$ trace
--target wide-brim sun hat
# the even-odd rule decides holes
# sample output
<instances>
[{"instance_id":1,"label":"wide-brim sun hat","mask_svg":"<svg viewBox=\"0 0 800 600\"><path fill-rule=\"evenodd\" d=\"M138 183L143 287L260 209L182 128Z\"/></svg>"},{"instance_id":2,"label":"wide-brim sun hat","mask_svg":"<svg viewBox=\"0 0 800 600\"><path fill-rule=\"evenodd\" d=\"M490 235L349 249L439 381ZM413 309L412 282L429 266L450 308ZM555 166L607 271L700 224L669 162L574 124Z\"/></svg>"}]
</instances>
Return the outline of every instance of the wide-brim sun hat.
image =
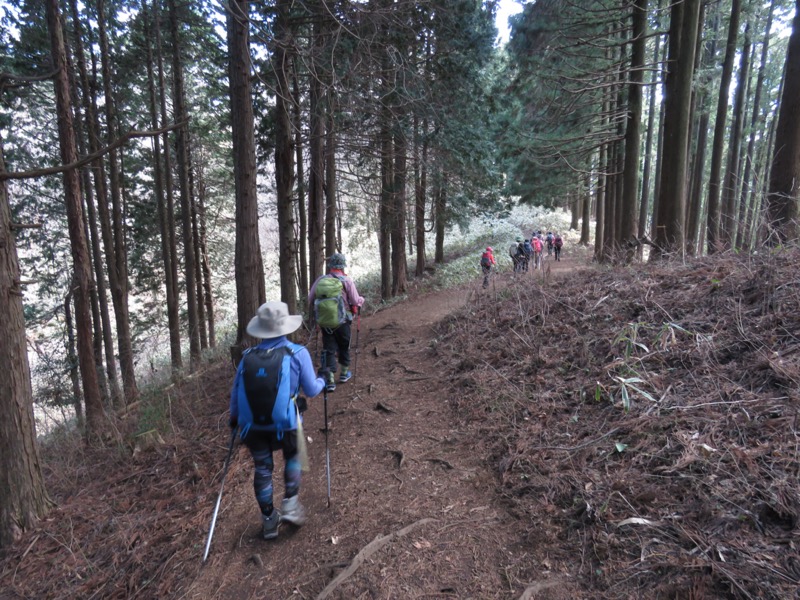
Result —
<instances>
[{"instance_id":1,"label":"wide-brim sun hat","mask_svg":"<svg viewBox=\"0 0 800 600\"><path fill-rule=\"evenodd\" d=\"M524 239L520 236L517 236L516 239L517 242L522 242L523 240Z\"/></svg>"},{"instance_id":2,"label":"wide-brim sun hat","mask_svg":"<svg viewBox=\"0 0 800 600\"><path fill-rule=\"evenodd\" d=\"M303 319L301 315L290 315L287 304L283 302L268 302L261 305L258 309L256 315L251 319L246 328L246 332L253 337L263 339L269 339L287 335L297 330L302 324Z\"/></svg>"}]
</instances>

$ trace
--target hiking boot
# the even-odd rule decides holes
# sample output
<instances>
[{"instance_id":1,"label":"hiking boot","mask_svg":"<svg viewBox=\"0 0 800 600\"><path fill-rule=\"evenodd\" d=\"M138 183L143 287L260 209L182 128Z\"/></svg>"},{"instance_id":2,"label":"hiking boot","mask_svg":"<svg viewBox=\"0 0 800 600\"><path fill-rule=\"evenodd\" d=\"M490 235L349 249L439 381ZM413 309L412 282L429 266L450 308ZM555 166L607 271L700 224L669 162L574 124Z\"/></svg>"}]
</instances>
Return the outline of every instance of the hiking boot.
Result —
<instances>
[{"instance_id":1,"label":"hiking boot","mask_svg":"<svg viewBox=\"0 0 800 600\"><path fill-rule=\"evenodd\" d=\"M335 378L335 373L333 372L329 372L328 374L327 381L325 389L326 391L331 392L335 390L336 389Z\"/></svg>"},{"instance_id":2,"label":"hiking boot","mask_svg":"<svg viewBox=\"0 0 800 600\"><path fill-rule=\"evenodd\" d=\"M304 507L299 501L298 496L293 496L290 498L284 498L282 502L280 514L281 521L287 522L298 527L304 525L306 521L306 513Z\"/></svg>"},{"instance_id":3,"label":"hiking boot","mask_svg":"<svg viewBox=\"0 0 800 600\"><path fill-rule=\"evenodd\" d=\"M344 383L348 381L352 378L352 371L348 369L346 369L341 372L339 380L339 383Z\"/></svg>"},{"instance_id":4,"label":"hiking boot","mask_svg":"<svg viewBox=\"0 0 800 600\"><path fill-rule=\"evenodd\" d=\"M269 516L262 514L262 535L263 539L268 540L276 539L278 536L278 530L281 519L280 512L274 508Z\"/></svg>"}]
</instances>

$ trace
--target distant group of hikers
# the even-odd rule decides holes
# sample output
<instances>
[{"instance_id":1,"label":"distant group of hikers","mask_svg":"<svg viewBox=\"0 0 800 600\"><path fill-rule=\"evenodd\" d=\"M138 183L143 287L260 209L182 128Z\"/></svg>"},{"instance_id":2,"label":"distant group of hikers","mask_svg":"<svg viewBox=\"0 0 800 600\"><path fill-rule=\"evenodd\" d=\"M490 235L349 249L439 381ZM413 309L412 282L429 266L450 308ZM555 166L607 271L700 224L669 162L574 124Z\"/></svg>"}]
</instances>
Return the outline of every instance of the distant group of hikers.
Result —
<instances>
[{"instance_id":1,"label":"distant group of hikers","mask_svg":"<svg viewBox=\"0 0 800 600\"><path fill-rule=\"evenodd\" d=\"M299 329L303 322L302 315L290 315L287 304L280 302L268 302L260 306L246 328L247 334L262 341L244 352L236 372L230 396L231 449L236 432L248 449L254 462L254 492L261 513L262 535L264 539L276 539L281 522L301 527L306 521L306 512L298 497L301 480L304 440L302 434L302 413L305 409L305 398L299 396L300 389L308 398L336 390L337 361L340 369L338 383L345 383L353 377L350 364L351 325L364 303L353 281L345 272L346 260L342 253L334 253L327 261L328 271L314 282L308 294L309 319L312 328L319 327L323 339L320 368L315 372L311 355L306 347L290 342L287 336ZM283 453L285 492L279 509L274 506L273 493L274 451Z\"/></svg>"},{"instance_id":2,"label":"distant group of hikers","mask_svg":"<svg viewBox=\"0 0 800 600\"><path fill-rule=\"evenodd\" d=\"M554 260L560 261L563 244L563 239L559 233L548 231L544 236L541 231L533 231L530 238L526 239L521 236L517 236L514 243L510 245L508 253L512 261L514 273L528 272L532 261L534 270L542 268L542 258L545 247L549 256L554 256ZM489 284L489 276L497 263L493 253L493 248L487 246L481 257L480 263L483 274L483 287L487 288Z\"/></svg>"}]
</instances>

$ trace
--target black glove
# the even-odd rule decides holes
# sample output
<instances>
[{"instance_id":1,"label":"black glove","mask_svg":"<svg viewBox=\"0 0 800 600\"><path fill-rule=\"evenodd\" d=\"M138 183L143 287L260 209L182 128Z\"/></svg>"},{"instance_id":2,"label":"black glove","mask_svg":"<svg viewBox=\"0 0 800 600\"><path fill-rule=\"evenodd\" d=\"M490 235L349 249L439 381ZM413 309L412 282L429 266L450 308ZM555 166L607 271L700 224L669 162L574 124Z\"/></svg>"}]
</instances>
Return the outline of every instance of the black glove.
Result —
<instances>
[{"instance_id":1,"label":"black glove","mask_svg":"<svg viewBox=\"0 0 800 600\"><path fill-rule=\"evenodd\" d=\"M229 425L231 429L235 429L238 425L238 421L237 417L230 417L229 420Z\"/></svg>"},{"instance_id":2,"label":"black glove","mask_svg":"<svg viewBox=\"0 0 800 600\"><path fill-rule=\"evenodd\" d=\"M328 367L321 367L318 371L318 377L320 377L327 382L331 372L331 369Z\"/></svg>"},{"instance_id":3,"label":"black glove","mask_svg":"<svg viewBox=\"0 0 800 600\"><path fill-rule=\"evenodd\" d=\"M298 410L301 414L305 412L306 411L308 407L307 400L306 398L302 396L298 396L296 400L296 403Z\"/></svg>"}]
</instances>

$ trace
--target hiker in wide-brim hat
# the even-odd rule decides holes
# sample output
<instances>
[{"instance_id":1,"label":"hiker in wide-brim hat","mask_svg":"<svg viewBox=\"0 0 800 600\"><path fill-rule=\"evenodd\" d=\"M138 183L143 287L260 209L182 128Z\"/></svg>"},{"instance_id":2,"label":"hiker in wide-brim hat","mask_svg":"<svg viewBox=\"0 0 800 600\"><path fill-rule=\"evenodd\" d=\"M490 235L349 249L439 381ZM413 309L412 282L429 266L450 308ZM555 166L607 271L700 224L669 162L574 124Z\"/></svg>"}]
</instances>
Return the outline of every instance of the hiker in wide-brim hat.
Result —
<instances>
[{"instance_id":1,"label":"hiker in wide-brim hat","mask_svg":"<svg viewBox=\"0 0 800 600\"><path fill-rule=\"evenodd\" d=\"M280 522L300 526L306 522L305 509L298 500L305 453L301 413L305 403L298 395L301 388L304 394L310 398L318 395L325 386L325 375L317 377L309 351L303 346L290 342L286 336L300 328L303 319L301 315L291 315L285 302L268 302L261 305L246 327L247 334L261 340L257 345L246 350L238 366L230 397L230 427L238 430L243 443L251 453L255 466L254 491L261 514L263 539L277 538ZM272 481L274 468L273 452L282 450L284 461L284 495L280 510L273 505Z\"/></svg>"},{"instance_id":2,"label":"hiker in wide-brim hat","mask_svg":"<svg viewBox=\"0 0 800 600\"><path fill-rule=\"evenodd\" d=\"M256 314L249 322L246 328L246 332L254 338L265 339L270 339L281 336L287 335L297 330L302 324L303 319L302 315L290 315L287 304L283 302L268 302L261 305L258 309Z\"/></svg>"}]
</instances>

